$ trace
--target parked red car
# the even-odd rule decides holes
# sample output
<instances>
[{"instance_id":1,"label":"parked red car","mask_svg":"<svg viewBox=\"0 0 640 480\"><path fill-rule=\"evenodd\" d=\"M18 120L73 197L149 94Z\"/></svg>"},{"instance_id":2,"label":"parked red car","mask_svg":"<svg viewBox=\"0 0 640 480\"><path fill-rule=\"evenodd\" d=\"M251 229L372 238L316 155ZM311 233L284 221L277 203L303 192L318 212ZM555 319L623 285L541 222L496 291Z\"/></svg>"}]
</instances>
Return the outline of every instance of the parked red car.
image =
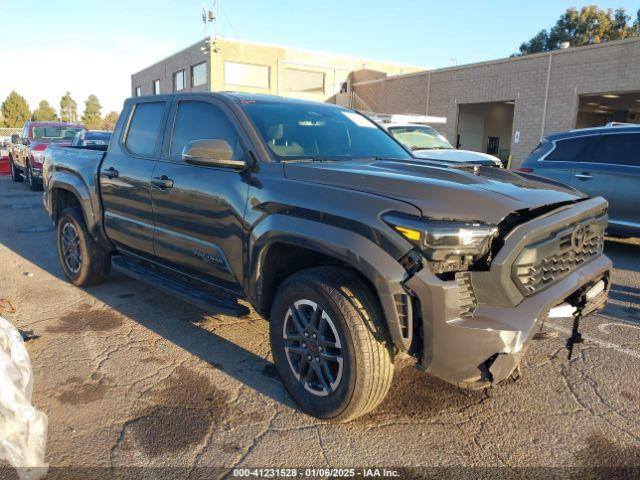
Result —
<instances>
[{"instance_id":1,"label":"parked red car","mask_svg":"<svg viewBox=\"0 0 640 480\"><path fill-rule=\"evenodd\" d=\"M9 138L2 137L0 140L0 176L9 174L8 151Z\"/></svg>"},{"instance_id":2,"label":"parked red car","mask_svg":"<svg viewBox=\"0 0 640 480\"><path fill-rule=\"evenodd\" d=\"M79 124L60 122L41 122L32 121L26 122L19 137L13 136L9 151L9 161L11 176L14 182L20 182L26 179L31 190L39 190L42 186L42 166L44 159L44 151L50 144L65 145L70 145L77 132L85 130L85 127Z\"/></svg>"}]
</instances>

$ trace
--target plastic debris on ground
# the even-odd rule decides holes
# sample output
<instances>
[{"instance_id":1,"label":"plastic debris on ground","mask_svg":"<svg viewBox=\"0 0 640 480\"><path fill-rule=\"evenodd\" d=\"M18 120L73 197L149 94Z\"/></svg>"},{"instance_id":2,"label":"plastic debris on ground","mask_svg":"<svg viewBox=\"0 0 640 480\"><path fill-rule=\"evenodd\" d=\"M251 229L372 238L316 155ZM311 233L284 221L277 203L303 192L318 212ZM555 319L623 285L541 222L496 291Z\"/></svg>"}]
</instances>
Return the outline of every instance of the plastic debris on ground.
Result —
<instances>
[{"instance_id":1,"label":"plastic debris on ground","mask_svg":"<svg viewBox=\"0 0 640 480\"><path fill-rule=\"evenodd\" d=\"M38 480L46 475L49 466L44 462L47 434L47 416L33 407L31 403L33 376L29 357L19 330L0 315L0 460L5 460L15 468L21 480Z\"/></svg>"}]
</instances>

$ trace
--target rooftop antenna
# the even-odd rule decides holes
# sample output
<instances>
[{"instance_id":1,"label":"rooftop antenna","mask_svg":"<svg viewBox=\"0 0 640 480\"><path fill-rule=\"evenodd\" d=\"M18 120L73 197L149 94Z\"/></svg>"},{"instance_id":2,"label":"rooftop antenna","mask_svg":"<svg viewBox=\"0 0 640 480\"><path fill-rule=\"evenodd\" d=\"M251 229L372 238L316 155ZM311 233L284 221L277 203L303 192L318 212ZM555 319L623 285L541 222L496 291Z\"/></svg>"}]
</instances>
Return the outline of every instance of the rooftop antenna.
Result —
<instances>
[{"instance_id":1,"label":"rooftop antenna","mask_svg":"<svg viewBox=\"0 0 640 480\"><path fill-rule=\"evenodd\" d=\"M202 6L201 20L203 27L203 32L206 38L211 38L211 50L215 53L218 51L215 44L217 37L217 21L219 5L219 0L211 0L211 8L209 8L205 5ZM201 50L205 55L209 53L208 43L206 42L201 48ZM213 35L209 35L210 25L213 31Z\"/></svg>"}]
</instances>

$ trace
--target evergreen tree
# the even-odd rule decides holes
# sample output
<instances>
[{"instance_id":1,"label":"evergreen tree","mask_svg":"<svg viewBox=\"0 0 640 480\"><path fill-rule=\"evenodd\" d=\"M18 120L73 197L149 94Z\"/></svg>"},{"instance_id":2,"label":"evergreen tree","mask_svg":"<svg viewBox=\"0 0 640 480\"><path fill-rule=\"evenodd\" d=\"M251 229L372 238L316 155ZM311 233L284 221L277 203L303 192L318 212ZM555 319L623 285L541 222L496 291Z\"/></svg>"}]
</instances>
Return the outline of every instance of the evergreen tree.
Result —
<instances>
[{"instance_id":1,"label":"evergreen tree","mask_svg":"<svg viewBox=\"0 0 640 480\"><path fill-rule=\"evenodd\" d=\"M32 120L39 121L52 121L57 120L57 116L55 111L51 105L45 100L41 100L37 109L33 111Z\"/></svg>"},{"instance_id":2,"label":"evergreen tree","mask_svg":"<svg viewBox=\"0 0 640 480\"><path fill-rule=\"evenodd\" d=\"M7 127L16 128L22 127L24 123L30 119L31 113L26 99L20 95L15 91L11 91L0 108L2 112L3 119L3 126Z\"/></svg>"},{"instance_id":3,"label":"evergreen tree","mask_svg":"<svg viewBox=\"0 0 640 480\"><path fill-rule=\"evenodd\" d=\"M62 97L60 101L60 116L62 121L67 122L77 122L77 104L68 91Z\"/></svg>"},{"instance_id":4,"label":"evergreen tree","mask_svg":"<svg viewBox=\"0 0 640 480\"><path fill-rule=\"evenodd\" d=\"M101 105L97 97L93 94L89 96L85 102L85 108L82 117L82 122L87 129L99 129L102 124L101 109Z\"/></svg>"}]
</instances>

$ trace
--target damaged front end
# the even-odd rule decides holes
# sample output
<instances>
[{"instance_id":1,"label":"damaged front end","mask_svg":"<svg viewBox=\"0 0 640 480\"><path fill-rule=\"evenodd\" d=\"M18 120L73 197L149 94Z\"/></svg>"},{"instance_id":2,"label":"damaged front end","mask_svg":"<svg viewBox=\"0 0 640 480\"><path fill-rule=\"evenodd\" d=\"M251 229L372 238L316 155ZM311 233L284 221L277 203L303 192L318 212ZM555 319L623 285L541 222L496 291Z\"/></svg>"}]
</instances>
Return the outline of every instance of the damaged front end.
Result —
<instances>
[{"instance_id":1,"label":"damaged front end","mask_svg":"<svg viewBox=\"0 0 640 480\"><path fill-rule=\"evenodd\" d=\"M491 226L472 224L478 231L466 237L481 241L468 241L468 245L451 245L454 240L446 239L449 249L435 249L419 257L415 252L404 260L411 269L404 285L412 300L415 327L414 353L426 371L451 383L467 388L481 388L504 381L518 368L527 345L548 314L562 312L556 308L567 305L575 307L570 311L566 307L563 312L579 317L603 307L608 296L611 262L602 252L607 219L606 202L600 197L532 213L518 222ZM438 243L425 235L421 246Z\"/></svg>"}]
</instances>

